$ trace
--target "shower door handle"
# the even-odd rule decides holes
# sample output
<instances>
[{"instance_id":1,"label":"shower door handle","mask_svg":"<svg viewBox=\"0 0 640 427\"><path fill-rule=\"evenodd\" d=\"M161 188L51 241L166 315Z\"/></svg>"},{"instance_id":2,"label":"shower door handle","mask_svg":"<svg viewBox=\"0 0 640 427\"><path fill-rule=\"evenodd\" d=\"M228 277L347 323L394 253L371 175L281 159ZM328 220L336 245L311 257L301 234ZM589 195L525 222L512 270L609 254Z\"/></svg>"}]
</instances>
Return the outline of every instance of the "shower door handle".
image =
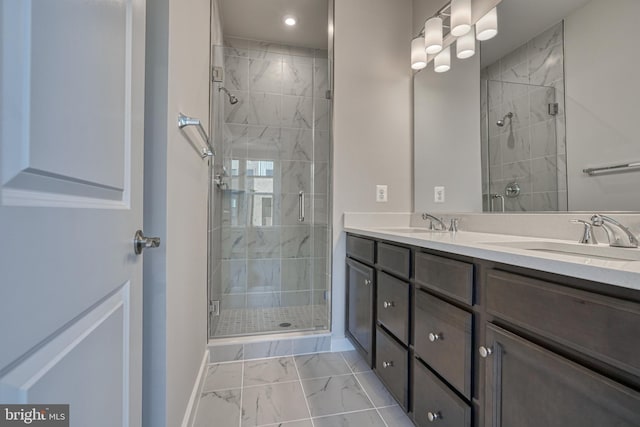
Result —
<instances>
[{"instance_id":1,"label":"shower door handle","mask_svg":"<svg viewBox=\"0 0 640 427\"><path fill-rule=\"evenodd\" d=\"M298 196L299 208L299 213L298 222L304 222L305 218L305 196L304 191L300 191Z\"/></svg>"}]
</instances>

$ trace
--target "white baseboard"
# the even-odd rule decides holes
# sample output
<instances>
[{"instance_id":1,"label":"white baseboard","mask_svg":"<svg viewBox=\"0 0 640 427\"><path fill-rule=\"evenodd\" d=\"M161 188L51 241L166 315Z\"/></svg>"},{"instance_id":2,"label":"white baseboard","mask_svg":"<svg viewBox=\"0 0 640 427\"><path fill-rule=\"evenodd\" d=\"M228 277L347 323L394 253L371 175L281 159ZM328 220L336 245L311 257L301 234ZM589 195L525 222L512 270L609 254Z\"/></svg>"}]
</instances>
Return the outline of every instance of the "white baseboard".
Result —
<instances>
[{"instance_id":1,"label":"white baseboard","mask_svg":"<svg viewBox=\"0 0 640 427\"><path fill-rule=\"evenodd\" d=\"M199 401L200 401L199 397L201 394L207 371L207 365L209 362L209 351L207 348L204 354L198 374L185 413L181 426L182 427L192 427L194 423L198 408Z\"/></svg>"}]
</instances>

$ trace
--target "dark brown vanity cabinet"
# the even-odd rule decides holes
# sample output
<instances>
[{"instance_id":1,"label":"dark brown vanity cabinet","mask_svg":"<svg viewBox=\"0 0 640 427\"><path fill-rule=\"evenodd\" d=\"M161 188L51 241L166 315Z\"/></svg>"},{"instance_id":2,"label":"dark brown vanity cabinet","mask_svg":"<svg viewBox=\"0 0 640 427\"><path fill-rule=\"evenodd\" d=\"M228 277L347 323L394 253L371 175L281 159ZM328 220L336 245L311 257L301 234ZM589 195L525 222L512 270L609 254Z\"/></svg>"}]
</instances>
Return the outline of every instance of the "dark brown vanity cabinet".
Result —
<instances>
[{"instance_id":1,"label":"dark brown vanity cabinet","mask_svg":"<svg viewBox=\"0 0 640 427\"><path fill-rule=\"evenodd\" d=\"M371 367L373 362L374 326L375 272L373 267L375 248L375 242L371 240L353 236L347 236L346 282L347 298L346 323L346 333L349 337ZM371 263L367 265L363 262Z\"/></svg>"},{"instance_id":2,"label":"dark brown vanity cabinet","mask_svg":"<svg viewBox=\"0 0 640 427\"><path fill-rule=\"evenodd\" d=\"M383 242L378 242L376 264L377 269L376 340L375 371L391 393L406 411L409 407L409 379L408 374L410 330L410 290L411 286L409 282L411 252L409 248L393 245Z\"/></svg>"},{"instance_id":3,"label":"dark brown vanity cabinet","mask_svg":"<svg viewBox=\"0 0 640 427\"><path fill-rule=\"evenodd\" d=\"M348 332L357 347L371 358L378 376L419 427L435 425L452 427L640 427L640 292L493 262L351 236L348 240Z\"/></svg>"},{"instance_id":4,"label":"dark brown vanity cabinet","mask_svg":"<svg viewBox=\"0 0 640 427\"><path fill-rule=\"evenodd\" d=\"M485 325L485 340L478 350L485 363L484 424L488 427L528 426L563 427L640 426L640 393L637 388L640 362L640 304L503 271L492 270L487 273L485 282L486 306L490 322Z\"/></svg>"},{"instance_id":5,"label":"dark brown vanity cabinet","mask_svg":"<svg viewBox=\"0 0 640 427\"><path fill-rule=\"evenodd\" d=\"M419 426L426 426L436 422L444 426L470 427L472 422L471 418L473 341L473 264L421 252L415 252L415 278L414 319L413 338L415 357L413 364L413 420Z\"/></svg>"}]
</instances>

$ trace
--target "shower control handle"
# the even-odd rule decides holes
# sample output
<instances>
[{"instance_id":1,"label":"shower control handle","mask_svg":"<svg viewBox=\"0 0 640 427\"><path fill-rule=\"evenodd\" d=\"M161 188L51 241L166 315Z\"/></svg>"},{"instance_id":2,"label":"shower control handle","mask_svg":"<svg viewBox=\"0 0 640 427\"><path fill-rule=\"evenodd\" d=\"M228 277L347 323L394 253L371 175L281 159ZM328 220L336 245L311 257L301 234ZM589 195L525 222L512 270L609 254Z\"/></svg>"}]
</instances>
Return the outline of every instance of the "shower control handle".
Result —
<instances>
[{"instance_id":1,"label":"shower control handle","mask_svg":"<svg viewBox=\"0 0 640 427\"><path fill-rule=\"evenodd\" d=\"M305 218L305 196L304 191L300 191L298 196L299 208L299 213L298 222L304 222Z\"/></svg>"}]
</instances>

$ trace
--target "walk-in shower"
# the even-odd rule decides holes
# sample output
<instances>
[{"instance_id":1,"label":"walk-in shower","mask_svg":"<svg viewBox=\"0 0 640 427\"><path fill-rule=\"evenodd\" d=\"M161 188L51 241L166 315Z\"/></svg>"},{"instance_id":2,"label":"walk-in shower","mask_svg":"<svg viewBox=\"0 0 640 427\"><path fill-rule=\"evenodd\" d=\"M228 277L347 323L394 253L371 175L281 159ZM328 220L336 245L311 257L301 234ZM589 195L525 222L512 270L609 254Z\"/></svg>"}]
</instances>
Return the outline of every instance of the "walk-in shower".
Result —
<instances>
[{"instance_id":1,"label":"walk-in shower","mask_svg":"<svg viewBox=\"0 0 640 427\"><path fill-rule=\"evenodd\" d=\"M213 50L213 66L221 70L219 81L213 82L211 91L212 133L217 154L211 172L209 247L209 332L211 338L292 332L309 332L328 331L331 305L330 272L331 259L329 210L330 140L329 64L327 51L244 39L226 37L224 46L215 46Z\"/></svg>"}]
</instances>

